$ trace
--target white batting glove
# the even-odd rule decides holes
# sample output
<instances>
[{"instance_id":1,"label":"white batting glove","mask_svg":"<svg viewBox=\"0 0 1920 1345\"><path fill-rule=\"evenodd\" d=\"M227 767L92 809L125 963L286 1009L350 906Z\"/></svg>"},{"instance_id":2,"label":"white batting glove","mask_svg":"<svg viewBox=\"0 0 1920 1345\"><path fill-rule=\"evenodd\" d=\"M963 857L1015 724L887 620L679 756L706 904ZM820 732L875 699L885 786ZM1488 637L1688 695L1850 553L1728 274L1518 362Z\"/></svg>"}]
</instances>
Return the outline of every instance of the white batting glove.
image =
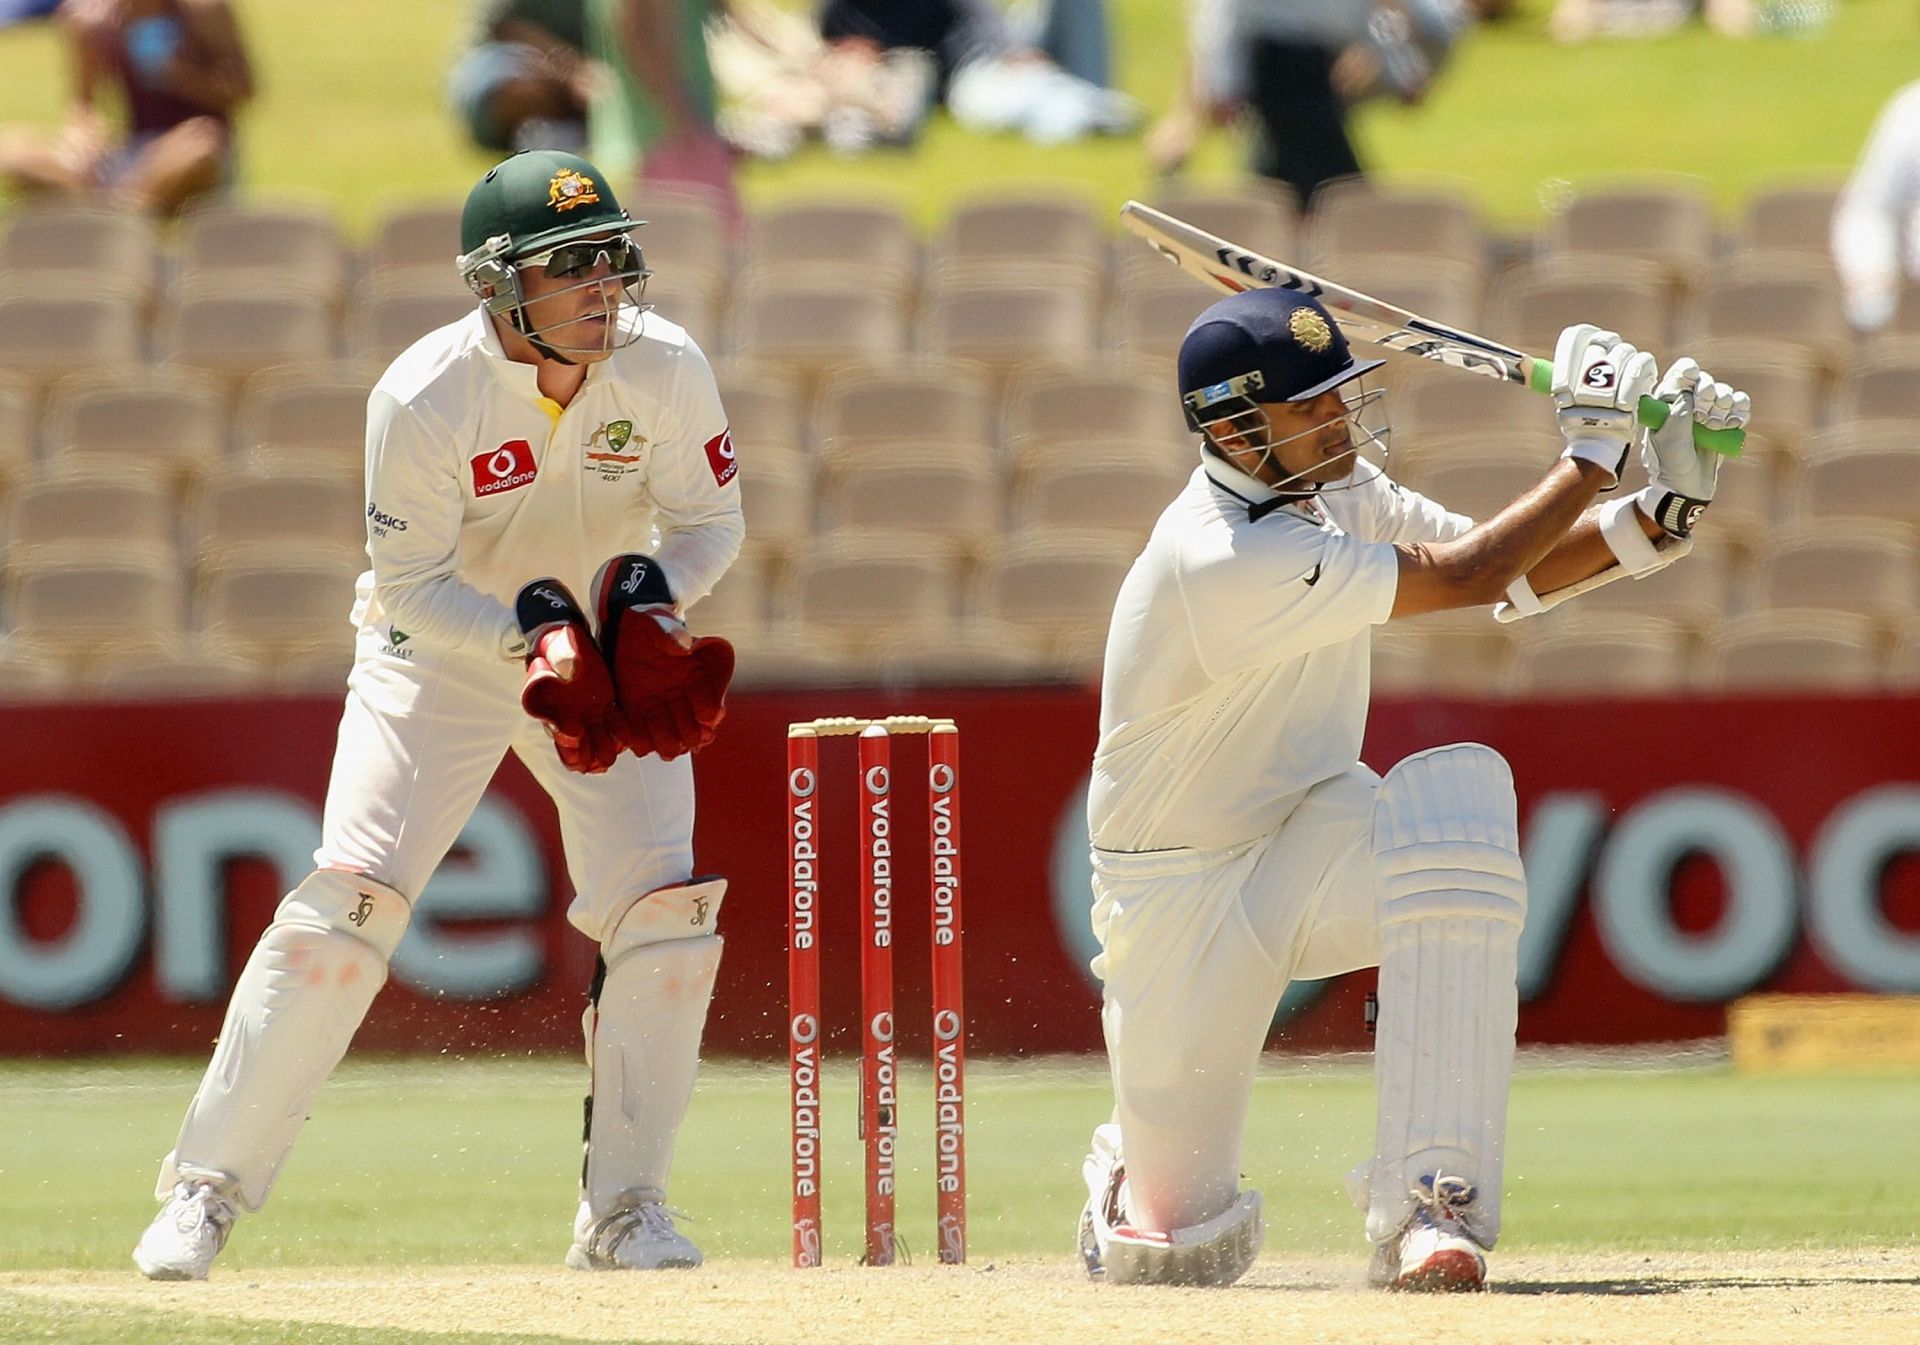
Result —
<instances>
[{"instance_id":1,"label":"white batting glove","mask_svg":"<svg viewBox=\"0 0 1920 1345\"><path fill-rule=\"evenodd\" d=\"M1676 359L1660 380L1654 395L1671 407L1671 414L1662 428L1644 434L1639 452L1652 484L1636 498L1639 508L1672 536L1687 537L1715 491L1721 455L1694 445L1692 434L1695 423L1713 429L1744 427L1751 413L1748 395L1714 379L1689 358Z\"/></svg>"},{"instance_id":2,"label":"white batting glove","mask_svg":"<svg viewBox=\"0 0 1920 1345\"><path fill-rule=\"evenodd\" d=\"M1652 391L1658 368L1652 356L1621 340L1618 334L1587 324L1576 324L1563 330L1556 346L1551 389L1561 430L1568 444L1562 456L1582 459L1604 468L1616 485L1635 434L1637 406L1641 397Z\"/></svg>"}]
</instances>

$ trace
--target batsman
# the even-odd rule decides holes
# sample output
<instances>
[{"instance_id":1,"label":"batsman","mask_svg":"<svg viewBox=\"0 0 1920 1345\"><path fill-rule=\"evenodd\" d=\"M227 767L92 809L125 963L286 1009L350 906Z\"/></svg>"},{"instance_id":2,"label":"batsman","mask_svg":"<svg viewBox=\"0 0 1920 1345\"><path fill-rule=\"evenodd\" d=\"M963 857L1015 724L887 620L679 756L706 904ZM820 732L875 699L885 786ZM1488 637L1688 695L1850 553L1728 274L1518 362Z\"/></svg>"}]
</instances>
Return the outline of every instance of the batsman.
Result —
<instances>
[{"instance_id":1,"label":"batsman","mask_svg":"<svg viewBox=\"0 0 1920 1345\"><path fill-rule=\"evenodd\" d=\"M1257 1256L1263 1231L1260 1193L1239 1188L1243 1133L1252 1080L1279 999L1289 982L1378 966L1377 1113L1371 1156L1348 1179L1372 1246L1371 1283L1404 1290L1481 1289L1500 1226L1506 1108L1517 1012L1515 956L1527 905L1511 771L1491 747L1463 742L1421 751L1378 774L1359 761L1369 698L1369 632L1377 624L1430 612L1498 604L1502 618L1537 615L1604 583L1643 576L1686 557L1693 527L1714 496L1718 457L1693 445L1692 427L1737 428L1748 419L1749 399L1680 358L1661 376L1651 355L1592 325L1569 326L1557 340L1551 389L1565 446L1534 487L1480 523L1394 483L1361 449L1385 455L1381 392L1366 387L1382 360L1360 360L1319 301L1291 288L1257 288L1216 302L1191 325L1177 357L1186 421L1201 438L1201 464L1162 515L1120 590L1106 647L1100 725L1089 796L1095 931L1115 1110L1093 1135L1078 1246L1089 1273L1113 1283L1232 1284ZM1599 504L1636 449L1653 484ZM1650 392L1672 410L1658 432L1639 427L1635 407Z\"/></svg>"},{"instance_id":2,"label":"batsman","mask_svg":"<svg viewBox=\"0 0 1920 1345\"><path fill-rule=\"evenodd\" d=\"M599 947L584 1023L590 1078L580 1202L567 1264L590 1269L688 1267L702 1259L664 1205L673 1142L689 1102L722 944L715 927L726 881L693 874L693 753L709 740L721 718L734 656L724 641L691 639L680 613L712 588L739 552L745 530L729 429L707 360L683 330L641 305L647 272L628 217L597 167L572 155L530 151L495 166L468 195L458 265L477 302L469 315L420 339L389 366L369 397L366 456L368 568L352 613L357 642L313 869L284 899L237 981L213 1057L158 1178L162 1208L133 1251L138 1268L154 1279L204 1279L238 1216L263 1206L315 1098L371 1006L428 879L458 837L509 748L556 803L573 890L568 920Z\"/></svg>"}]
</instances>

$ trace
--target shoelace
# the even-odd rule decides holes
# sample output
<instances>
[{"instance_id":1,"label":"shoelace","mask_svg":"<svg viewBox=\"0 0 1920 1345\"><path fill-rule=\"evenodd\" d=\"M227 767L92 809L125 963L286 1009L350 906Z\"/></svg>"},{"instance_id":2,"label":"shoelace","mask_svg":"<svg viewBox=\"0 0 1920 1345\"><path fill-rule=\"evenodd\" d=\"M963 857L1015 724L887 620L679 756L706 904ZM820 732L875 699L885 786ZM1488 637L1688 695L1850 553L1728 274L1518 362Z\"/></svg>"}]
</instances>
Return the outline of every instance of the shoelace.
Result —
<instances>
[{"instance_id":1,"label":"shoelace","mask_svg":"<svg viewBox=\"0 0 1920 1345\"><path fill-rule=\"evenodd\" d=\"M642 1231L650 1238L662 1240L676 1236L674 1217L686 1218L683 1213L669 1209L659 1202L646 1201L618 1210L602 1219L595 1227L590 1241L594 1250L603 1255L611 1255L620 1244L637 1231Z\"/></svg>"},{"instance_id":2,"label":"shoelace","mask_svg":"<svg viewBox=\"0 0 1920 1345\"><path fill-rule=\"evenodd\" d=\"M1419 1212L1436 1225L1454 1224L1477 1242L1480 1238L1471 1215L1471 1207L1477 1198L1477 1187L1466 1179L1441 1173L1421 1175L1411 1186L1411 1193L1419 1205Z\"/></svg>"},{"instance_id":3,"label":"shoelace","mask_svg":"<svg viewBox=\"0 0 1920 1345\"><path fill-rule=\"evenodd\" d=\"M222 1195L209 1183L183 1183L176 1189L175 1198L178 1208L175 1218L175 1227L183 1234L190 1235L210 1227L218 1239L224 1240L235 1218L235 1212Z\"/></svg>"}]
</instances>

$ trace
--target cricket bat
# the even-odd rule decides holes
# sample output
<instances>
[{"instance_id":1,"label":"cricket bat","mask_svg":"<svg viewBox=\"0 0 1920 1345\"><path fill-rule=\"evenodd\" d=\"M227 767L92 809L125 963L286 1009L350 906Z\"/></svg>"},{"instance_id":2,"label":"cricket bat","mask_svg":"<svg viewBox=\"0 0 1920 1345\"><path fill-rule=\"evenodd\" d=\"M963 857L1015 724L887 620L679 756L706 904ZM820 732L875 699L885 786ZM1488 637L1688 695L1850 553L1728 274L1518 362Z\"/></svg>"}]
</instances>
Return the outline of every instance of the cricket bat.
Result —
<instances>
[{"instance_id":1,"label":"cricket bat","mask_svg":"<svg viewBox=\"0 0 1920 1345\"><path fill-rule=\"evenodd\" d=\"M1286 287L1317 297L1336 317L1349 339L1517 384L1543 394L1551 391L1552 362L1431 320L1253 252L1134 200L1121 209L1122 226L1139 236L1182 271L1222 292L1233 293L1255 288ZM1695 445L1728 456L1740 455L1745 430L1734 428L1715 430L1695 423L1692 433ZM1644 396L1637 407L1640 424L1659 430L1671 412L1667 402Z\"/></svg>"}]
</instances>

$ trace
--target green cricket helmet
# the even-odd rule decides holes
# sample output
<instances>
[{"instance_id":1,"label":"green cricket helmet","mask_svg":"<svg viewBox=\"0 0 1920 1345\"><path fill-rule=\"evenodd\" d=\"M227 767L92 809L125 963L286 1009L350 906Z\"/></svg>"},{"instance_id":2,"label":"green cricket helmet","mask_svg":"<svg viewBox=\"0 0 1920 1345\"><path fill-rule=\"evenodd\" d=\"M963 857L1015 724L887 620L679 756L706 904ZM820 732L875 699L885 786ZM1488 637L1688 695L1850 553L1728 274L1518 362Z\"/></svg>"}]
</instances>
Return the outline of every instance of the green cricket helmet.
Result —
<instances>
[{"instance_id":1,"label":"green cricket helmet","mask_svg":"<svg viewBox=\"0 0 1920 1345\"><path fill-rule=\"evenodd\" d=\"M604 174L584 158L557 150L523 150L489 170L468 196L462 214L460 271L468 286L484 301L489 312L503 316L543 354L565 363L578 362L573 357L593 357L637 339L638 327L621 338L614 317L624 300L639 305L649 271L630 232L639 224L621 207ZM541 267L550 279L580 278L579 282L547 296L596 285L608 299L600 342L590 346L556 343L529 317L523 277L528 267ZM594 274L604 260L608 272ZM577 314L558 326L578 322Z\"/></svg>"}]
</instances>

